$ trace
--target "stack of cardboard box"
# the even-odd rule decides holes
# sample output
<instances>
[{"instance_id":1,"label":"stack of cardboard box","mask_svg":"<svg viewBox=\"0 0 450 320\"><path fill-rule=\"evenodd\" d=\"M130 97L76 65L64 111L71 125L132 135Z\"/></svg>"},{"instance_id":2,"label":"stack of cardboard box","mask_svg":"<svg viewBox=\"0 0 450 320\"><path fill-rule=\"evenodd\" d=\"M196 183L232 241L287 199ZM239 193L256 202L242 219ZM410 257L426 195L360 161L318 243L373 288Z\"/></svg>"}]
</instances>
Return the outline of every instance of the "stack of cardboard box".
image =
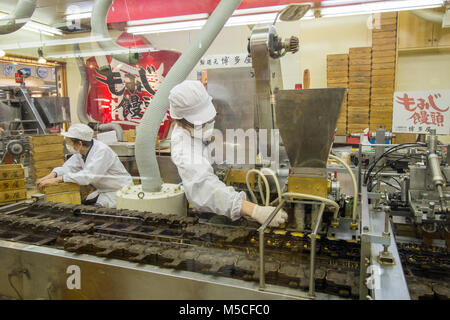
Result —
<instances>
[{"instance_id":1,"label":"stack of cardboard box","mask_svg":"<svg viewBox=\"0 0 450 320\"><path fill-rule=\"evenodd\" d=\"M370 119L370 129L374 131L381 126L388 130L392 130L393 103L393 97L395 86L396 55L397 35L397 12L383 14L374 17L374 28L372 32L372 79Z\"/></svg>"},{"instance_id":2,"label":"stack of cardboard box","mask_svg":"<svg viewBox=\"0 0 450 320\"><path fill-rule=\"evenodd\" d=\"M369 113L370 103L371 81L371 74L372 52L371 47L349 48L349 79L348 102L348 134L362 132L369 127Z\"/></svg>"},{"instance_id":3,"label":"stack of cardboard box","mask_svg":"<svg viewBox=\"0 0 450 320\"><path fill-rule=\"evenodd\" d=\"M349 73L348 66L348 54L335 54L327 56L327 84L328 88L348 88L348 77ZM337 135L347 135L347 94L346 92L343 102L337 123Z\"/></svg>"},{"instance_id":4,"label":"stack of cardboard box","mask_svg":"<svg viewBox=\"0 0 450 320\"><path fill-rule=\"evenodd\" d=\"M22 200L25 200L27 197L27 193L25 177L24 170L23 166L19 164L8 164L4 165L0 165L0 205L11 203Z\"/></svg>"}]
</instances>

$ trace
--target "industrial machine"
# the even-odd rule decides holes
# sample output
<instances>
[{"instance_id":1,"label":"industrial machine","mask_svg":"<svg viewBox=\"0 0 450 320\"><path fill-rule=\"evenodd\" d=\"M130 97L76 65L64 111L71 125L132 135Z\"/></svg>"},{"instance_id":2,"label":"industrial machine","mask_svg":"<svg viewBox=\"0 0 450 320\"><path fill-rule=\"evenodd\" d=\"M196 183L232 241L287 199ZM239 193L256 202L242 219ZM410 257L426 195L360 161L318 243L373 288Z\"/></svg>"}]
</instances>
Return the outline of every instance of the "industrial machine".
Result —
<instances>
[{"instance_id":1,"label":"industrial machine","mask_svg":"<svg viewBox=\"0 0 450 320\"><path fill-rule=\"evenodd\" d=\"M433 131L429 133L427 143L385 144L385 130L376 131L376 144L361 144L352 164L333 154L333 140L338 116L345 92L343 88L324 89L282 90L280 59L285 53L298 51L298 39L281 40L273 25L254 26L249 42L249 53L252 58L252 68L208 70L208 90L218 111L217 129L241 129L249 136L236 142L225 141L217 147L247 154L243 163L226 162L215 165L216 174L227 184L245 192L253 202L276 207L263 226L247 218L219 224L179 205L183 195L181 186L166 185L154 199L137 187L120 190L120 209L27 201L0 207L0 259L4 267L0 268L0 295L16 298L79 299L133 298L148 299L442 299L450 299L450 262L448 253L449 205L450 191L447 186L448 157ZM276 228L267 227L281 208L289 213L287 224ZM294 8L279 15L282 19L301 15ZM71 282L73 270L81 270L80 281Z\"/></svg>"},{"instance_id":2,"label":"industrial machine","mask_svg":"<svg viewBox=\"0 0 450 320\"><path fill-rule=\"evenodd\" d=\"M62 128L64 123L70 122L70 113L69 98L65 97L46 96L44 97L31 97L28 89L22 84L19 86L4 86L0 87L0 126L1 130L0 141L0 163L19 163L29 164L28 154L29 148L28 136L32 135L48 133L51 128Z\"/></svg>"}]
</instances>

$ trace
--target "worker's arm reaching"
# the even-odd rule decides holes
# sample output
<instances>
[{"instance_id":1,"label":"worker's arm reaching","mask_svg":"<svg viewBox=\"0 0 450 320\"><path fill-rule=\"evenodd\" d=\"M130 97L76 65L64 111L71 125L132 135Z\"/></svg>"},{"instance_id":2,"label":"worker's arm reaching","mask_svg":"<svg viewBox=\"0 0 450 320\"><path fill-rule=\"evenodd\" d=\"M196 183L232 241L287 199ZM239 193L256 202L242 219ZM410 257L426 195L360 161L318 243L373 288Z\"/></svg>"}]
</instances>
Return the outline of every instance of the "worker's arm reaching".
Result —
<instances>
[{"instance_id":1,"label":"worker's arm reaching","mask_svg":"<svg viewBox=\"0 0 450 320\"><path fill-rule=\"evenodd\" d=\"M105 178L105 174L112 164L115 159L114 159L113 155L109 154L106 150L102 150L89 156L93 157L85 166L85 167L77 171L68 170L63 172L62 176L64 182L70 182L75 183L81 185L88 185L94 183L100 179Z\"/></svg>"},{"instance_id":2,"label":"worker's arm reaching","mask_svg":"<svg viewBox=\"0 0 450 320\"><path fill-rule=\"evenodd\" d=\"M183 137L176 134L172 136L172 159L183 182L184 191L189 202L194 209L203 212L212 212L221 215L225 215L234 221L238 219L242 216L248 216L263 224L275 207L262 207L247 201L245 192L237 192L233 187L227 186L216 176L211 165L205 157L198 157L195 162L191 157L188 148L178 147L180 143L183 144ZM269 226L277 226L285 222L287 218L287 214L281 209ZM201 141L194 141L194 143L201 143Z\"/></svg>"},{"instance_id":3,"label":"worker's arm reaching","mask_svg":"<svg viewBox=\"0 0 450 320\"><path fill-rule=\"evenodd\" d=\"M41 187L47 185L58 183L63 181L62 177L65 173L74 172L81 170L82 166L82 160L80 155L74 155L68 159L63 165L64 166L54 168L51 173L40 179L36 180L36 186Z\"/></svg>"}]
</instances>

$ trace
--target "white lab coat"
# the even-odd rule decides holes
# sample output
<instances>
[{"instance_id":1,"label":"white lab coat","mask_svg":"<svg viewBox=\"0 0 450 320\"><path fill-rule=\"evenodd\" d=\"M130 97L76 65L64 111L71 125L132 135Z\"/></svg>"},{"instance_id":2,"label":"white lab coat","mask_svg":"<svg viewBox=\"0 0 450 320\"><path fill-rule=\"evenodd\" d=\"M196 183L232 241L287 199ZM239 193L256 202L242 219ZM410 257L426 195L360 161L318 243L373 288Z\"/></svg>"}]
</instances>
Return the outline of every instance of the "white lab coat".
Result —
<instances>
[{"instance_id":1,"label":"white lab coat","mask_svg":"<svg viewBox=\"0 0 450 320\"><path fill-rule=\"evenodd\" d=\"M87 196L86 200L92 199L99 195L96 204L106 207L114 208L116 204L116 192L124 186L133 185L132 177L126 170L115 152L103 142L93 139L93 144L88 154L85 162L79 153L73 155L66 161L62 167L57 167L51 171L62 177L64 182L70 182L82 185L92 185L96 190Z\"/></svg>"},{"instance_id":2,"label":"white lab coat","mask_svg":"<svg viewBox=\"0 0 450 320\"><path fill-rule=\"evenodd\" d=\"M172 160L177 167L179 174L182 180L184 191L189 202L194 209L200 212L211 212L229 217L234 221L241 217L240 213L242 205L242 201L247 199L245 192L236 192L233 187L227 186L215 175L211 163L210 148L204 144L202 140L191 136L189 132L180 126L176 125L172 133L171 140L171 156Z\"/></svg>"}]
</instances>

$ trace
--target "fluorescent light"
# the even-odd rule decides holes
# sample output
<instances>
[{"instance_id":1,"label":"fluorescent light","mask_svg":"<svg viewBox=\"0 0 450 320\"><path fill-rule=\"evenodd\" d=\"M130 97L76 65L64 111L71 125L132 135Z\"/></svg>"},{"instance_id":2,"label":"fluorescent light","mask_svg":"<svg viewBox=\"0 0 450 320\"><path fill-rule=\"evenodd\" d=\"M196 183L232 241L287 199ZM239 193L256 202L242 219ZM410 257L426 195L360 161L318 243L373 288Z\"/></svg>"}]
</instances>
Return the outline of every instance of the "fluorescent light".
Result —
<instances>
[{"instance_id":1,"label":"fluorescent light","mask_svg":"<svg viewBox=\"0 0 450 320\"><path fill-rule=\"evenodd\" d=\"M67 21L77 20L91 18L92 12L86 12L82 13L76 13L67 15L66 18Z\"/></svg>"},{"instance_id":2,"label":"fluorescent light","mask_svg":"<svg viewBox=\"0 0 450 320\"><path fill-rule=\"evenodd\" d=\"M249 15L233 16L229 18L225 25L226 26L234 26L251 24L266 23L273 23L274 20L277 14L276 12L272 13L268 13L260 14Z\"/></svg>"},{"instance_id":3,"label":"fluorescent light","mask_svg":"<svg viewBox=\"0 0 450 320\"><path fill-rule=\"evenodd\" d=\"M34 32L39 33L40 33L52 36L57 35L62 35L62 31L58 29L51 27L47 25L32 21L28 21L23 27L23 29Z\"/></svg>"},{"instance_id":4,"label":"fluorescent light","mask_svg":"<svg viewBox=\"0 0 450 320\"><path fill-rule=\"evenodd\" d=\"M326 7L321 9L322 17L329 17L338 16L353 15L368 14L373 13L395 11L408 10L412 10L428 8L439 7L443 5L443 0L430 0L426 1L420 0L397 0L395 1L382 1L378 2L366 3L355 5L342 6L338 7Z\"/></svg>"},{"instance_id":5,"label":"fluorescent light","mask_svg":"<svg viewBox=\"0 0 450 320\"><path fill-rule=\"evenodd\" d=\"M204 13L200 14L196 14L190 15L177 16L160 18L151 19L137 20L132 20L127 22L127 26L147 25L152 24L157 24L173 22L178 22L192 20L203 20L208 18L210 14Z\"/></svg>"},{"instance_id":6,"label":"fluorescent light","mask_svg":"<svg viewBox=\"0 0 450 320\"><path fill-rule=\"evenodd\" d=\"M160 18L140 20L132 20L127 22L127 32L135 34L143 34L167 32L201 29L206 22L210 14L204 13L200 14L188 15ZM263 23L272 23L277 13L282 9L286 7L286 5L282 5L280 6L275 6L255 8L235 10L233 14L229 19L225 26L232 26L252 24ZM313 17L312 11L309 15L309 12L306 17Z\"/></svg>"},{"instance_id":7,"label":"fluorescent light","mask_svg":"<svg viewBox=\"0 0 450 320\"><path fill-rule=\"evenodd\" d=\"M188 21L169 23L155 24L140 26L127 27L127 32L135 34L145 34L154 33L169 32L186 30L190 30L201 29L207 20L191 20L193 21Z\"/></svg>"},{"instance_id":8,"label":"fluorescent light","mask_svg":"<svg viewBox=\"0 0 450 320\"><path fill-rule=\"evenodd\" d=\"M31 42L11 43L2 45L2 49L9 50L40 47L44 46L46 47L62 45L66 45L78 43L86 43L95 42L110 41L112 38L105 38L102 36L91 36L87 37L83 37L66 39L48 40L41 42Z\"/></svg>"},{"instance_id":9,"label":"fluorescent light","mask_svg":"<svg viewBox=\"0 0 450 320\"><path fill-rule=\"evenodd\" d=\"M133 48L129 49L125 48L123 49L119 49L107 51L103 50L95 51L91 51L72 53L62 54L64 53L58 54L49 55L46 57L50 58L55 59L63 59L83 57L100 56L120 54L136 53L143 52L157 51L156 49L152 48Z\"/></svg>"}]
</instances>

